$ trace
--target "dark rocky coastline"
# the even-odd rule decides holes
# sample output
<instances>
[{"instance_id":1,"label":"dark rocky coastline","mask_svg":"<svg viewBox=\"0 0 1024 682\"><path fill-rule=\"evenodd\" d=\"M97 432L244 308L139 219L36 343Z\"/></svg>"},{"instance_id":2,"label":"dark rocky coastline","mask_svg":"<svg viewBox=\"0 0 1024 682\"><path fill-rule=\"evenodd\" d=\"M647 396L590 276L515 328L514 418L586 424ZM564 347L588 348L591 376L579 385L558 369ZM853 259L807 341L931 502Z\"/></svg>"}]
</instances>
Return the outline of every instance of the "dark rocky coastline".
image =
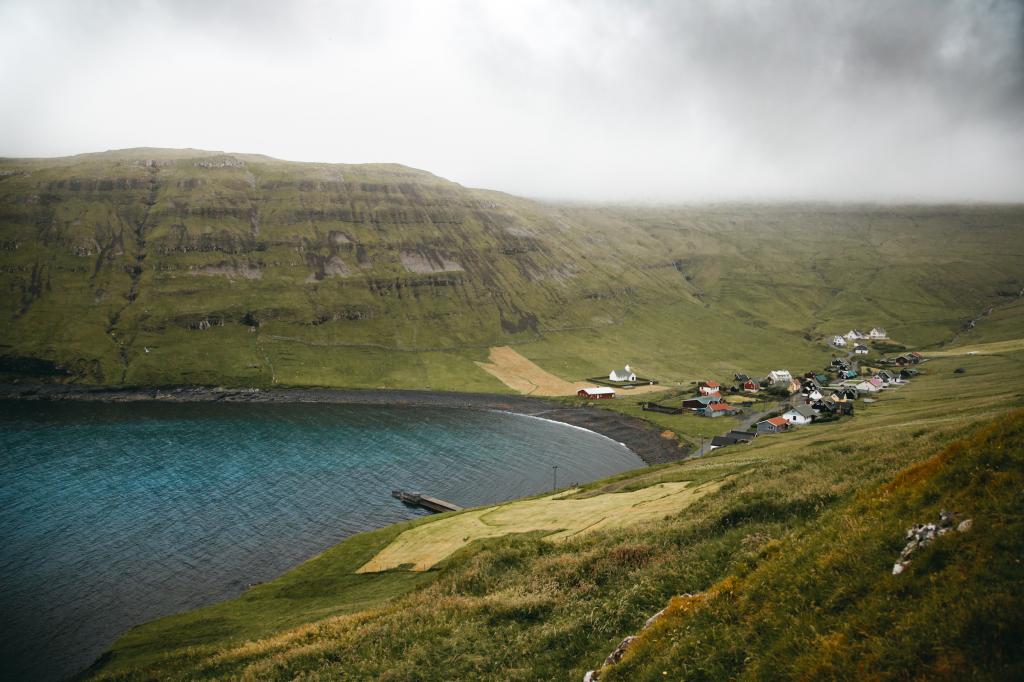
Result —
<instances>
[{"instance_id":1,"label":"dark rocky coastline","mask_svg":"<svg viewBox=\"0 0 1024 682\"><path fill-rule=\"evenodd\" d=\"M190 386L156 387L105 387L71 386L63 384L0 384L0 399L63 401L134 402L142 401L183 402L322 403L444 407L461 409L500 410L548 419L588 429L624 444L649 465L662 464L682 460L690 454L688 450L677 446L677 440L663 438L658 428L644 421L607 410L589 407L571 407L549 399L509 395L385 389L333 389L323 388L255 389Z\"/></svg>"}]
</instances>

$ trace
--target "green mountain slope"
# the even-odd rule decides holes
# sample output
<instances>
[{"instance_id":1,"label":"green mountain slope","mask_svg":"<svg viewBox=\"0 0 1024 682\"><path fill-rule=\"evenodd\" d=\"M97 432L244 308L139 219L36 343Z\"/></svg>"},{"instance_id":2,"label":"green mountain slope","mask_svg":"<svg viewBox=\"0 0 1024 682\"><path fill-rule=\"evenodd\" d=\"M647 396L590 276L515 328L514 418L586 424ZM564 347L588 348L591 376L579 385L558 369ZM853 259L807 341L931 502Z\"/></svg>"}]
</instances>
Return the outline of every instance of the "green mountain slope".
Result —
<instances>
[{"instance_id":1,"label":"green mountain slope","mask_svg":"<svg viewBox=\"0 0 1024 682\"><path fill-rule=\"evenodd\" d=\"M664 382L818 362L828 354L820 340L830 331L883 325L902 343L938 343L991 304L1016 296L1022 285L1024 210L1019 207L940 207L726 206L691 208L578 207L540 204L494 192L468 189L421 171L394 165L339 165L285 162L260 156L189 150L139 149L46 160L0 159L0 316L0 369L10 376L86 383L371 386L497 391L510 390L472 362L486 360L488 347L511 344L545 369L569 380L591 376L627 362Z\"/></svg>"},{"instance_id":2,"label":"green mountain slope","mask_svg":"<svg viewBox=\"0 0 1024 682\"><path fill-rule=\"evenodd\" d=\"M1018 679L1024 669L1020 640L1024 607L1020 491L1024 481L1024 412L1024 349L989 355L940 357L925 364L921 378L859 406L855 417L716 451L700 459L627 474L588 486L585 495L614 495L667 481L720 482L722 487L662 519L552 543L532 533L476 541L425 573L398 568L374 574L356 571L408 526L396 526L353 537L270 583L253 588L237 599L155 621L128 632L90 673L96 679L193 679L580 680L629 635L641 633L622 661L601 671L601 680L777 678ZM948 534L916 552L902 575L891 574L911 525L936 521L944 508L972 521L970 532ZM644 630L645 621L668 606L663 616ZM420 519L416 525L436 523L448 516Z\"/></svg>"}]
</instances>

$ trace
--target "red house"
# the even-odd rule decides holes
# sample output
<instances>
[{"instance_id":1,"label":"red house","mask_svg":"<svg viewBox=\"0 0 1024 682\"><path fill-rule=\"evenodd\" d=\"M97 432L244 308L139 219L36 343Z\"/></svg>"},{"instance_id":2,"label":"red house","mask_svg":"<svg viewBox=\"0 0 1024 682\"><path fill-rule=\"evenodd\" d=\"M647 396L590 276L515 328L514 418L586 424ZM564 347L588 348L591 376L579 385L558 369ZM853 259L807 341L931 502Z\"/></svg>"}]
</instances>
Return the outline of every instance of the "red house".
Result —
<instances>
[{"instance_id":1,"label":"red house","mask_svg":"<svg viewBox=\"0 0 1024 682\"><path fill-rule=\"evenodd\" d=\"M581 389L577 392L578 397L590 399L609 399L615 397L615 392L612 388L606 387L596 387L594 388L585 388Z\"/></svg>"},{"instance_id":2,"label":"red house","mask_svg":"<svg viewBox=\"0 0 1024 682\"><path fill-rule=\"evenodd\" d=\"M755 393L759 391L760 387L758 383L752 379L749 379L743 383L742 387L745 392L751 393Z\"/></svg>"}]
</instances>

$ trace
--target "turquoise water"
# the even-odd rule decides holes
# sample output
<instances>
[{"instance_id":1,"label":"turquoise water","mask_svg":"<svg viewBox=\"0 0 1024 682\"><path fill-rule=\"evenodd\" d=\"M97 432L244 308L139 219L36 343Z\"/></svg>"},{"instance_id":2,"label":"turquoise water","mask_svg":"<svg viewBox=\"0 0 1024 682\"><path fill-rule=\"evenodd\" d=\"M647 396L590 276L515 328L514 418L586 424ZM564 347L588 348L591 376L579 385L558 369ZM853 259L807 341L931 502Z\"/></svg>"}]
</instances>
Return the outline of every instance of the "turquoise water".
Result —
<instances>
[{"instance_id":1,"label":"turquoise water","mask_svg":"<svg viewBox=\"0 0 1024 682\"><path fill-rule=\"evenodd\" d=\"M644 465L641 460L620 444L590 432L529 417L504 413L423 408L293 404L283 405L24 403L0 401L0 614L5 632L0 644L0 679L62 679L88 666L123 630L147 620L238 595L247 585L268 580L352 534L423 514L390 498L392 488L416 489L465 506L491 503L551 489L555 464L559 485L586 481Z\"/></svg>"}]
</instances>

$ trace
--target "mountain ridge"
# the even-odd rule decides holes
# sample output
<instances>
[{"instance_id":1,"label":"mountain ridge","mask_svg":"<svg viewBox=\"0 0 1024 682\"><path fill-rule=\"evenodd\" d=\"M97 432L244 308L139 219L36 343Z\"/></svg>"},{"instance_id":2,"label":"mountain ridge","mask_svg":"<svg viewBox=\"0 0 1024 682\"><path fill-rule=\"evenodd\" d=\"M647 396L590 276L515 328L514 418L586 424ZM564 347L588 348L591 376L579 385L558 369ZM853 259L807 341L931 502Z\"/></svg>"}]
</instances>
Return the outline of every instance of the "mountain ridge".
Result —
<instances>
[{"instance_id":1,"label":"mountain ridge","mask_svg":"<svg viewBox=\"0 0 1024 682\"><path fill-rule=\"evenodd\" d=\"M628 362L663 381L686 383L702 375L818 361L828 354L823 338L845 326L887 326L905 343L937 344L982 310L1020 289L1024 208L1015 206L708 205L683 207L591 206L536 202L493 191L467 188L429 173L395 164L328 164L282 161L252 154L136 148L48 160L0 160L0 285L8 294L1 310L9 323L0 335L0 369L5 377L99 384L388 387L505 392L512 390L479 368L491 347L511 345L548 371L570 381L600 374Z\"/></svg>"}]
</instances>

